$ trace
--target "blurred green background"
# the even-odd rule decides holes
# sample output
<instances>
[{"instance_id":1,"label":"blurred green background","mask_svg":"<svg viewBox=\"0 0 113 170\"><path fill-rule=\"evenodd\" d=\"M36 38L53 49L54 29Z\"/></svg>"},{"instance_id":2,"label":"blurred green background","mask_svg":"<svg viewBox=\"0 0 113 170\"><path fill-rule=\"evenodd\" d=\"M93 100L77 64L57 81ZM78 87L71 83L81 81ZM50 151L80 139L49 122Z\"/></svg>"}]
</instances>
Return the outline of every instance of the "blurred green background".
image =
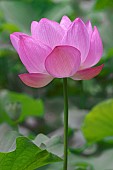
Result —
<instances>
[{"instance_id":1,"label":"blurred green background","mask_svg":"<svg viewBox=\"0 0 113 170\"><path fill-rule=\"evenodd\" d=\"M26 71L19 58L18 55L12 46L9 37L10 33L15 32L22 32L30 34L30 25L33 20L39 21L42 17L48 18L52 20L60 21L63 15L67 15L72 21L77 17L82 18L86 22L87 20L91 20L92 24L97 26L100 32L102 38L104 49L103 56L101 60L98 64L104 63L104 67L101 73L95 78L91 80L87 81L74 81L70 79L68 81L69 105L70 112L69 129L69 135L73 138L70 138L70 145L75 147L75 143L73 137L71 135L75 133L75 129L80 129L81 122L83 121L85 115L97 104L102 101L113 97L113 0L0 0L0 123L6 122L15 129L15 125L19 125L19 132L32 138L39 133L52 134L59 133L57 134L62 134L63 120L62 122L63 103L62 80L56 78L52 83L45 87L40 89L34 89L26 86L19 80L18 74L23 73ZM98 146L100 148L91 152L92 156L95 152L99 153L104 149L109 148L111 145L108 146L107 144L103 147L99 142ZM83 139L81 139L77 142L83 142ZM102 168L95 170L103 170ZM92 162L95 162L96 157ZM82 166L85 167L86 163Z\"/></svg>"}]
</instances>

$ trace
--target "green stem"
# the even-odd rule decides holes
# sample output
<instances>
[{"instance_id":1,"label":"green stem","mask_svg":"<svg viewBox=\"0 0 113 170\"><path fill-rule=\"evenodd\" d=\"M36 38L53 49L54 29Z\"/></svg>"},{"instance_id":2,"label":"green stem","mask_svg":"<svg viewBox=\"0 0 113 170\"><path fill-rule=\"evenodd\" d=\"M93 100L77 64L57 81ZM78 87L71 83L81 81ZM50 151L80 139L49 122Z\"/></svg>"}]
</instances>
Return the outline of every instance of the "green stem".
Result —
<instances>
[{"instance_id":1,"label":"green stem","mask_svg":"<svg viewBox=\"0 0 113 170\"><path fill-rule=\"evenodd\" d=\"M67 78L63 78L63 85L64 99L64 163L63 170L67 170L68 155L68 99L67 84Z\"/></svg>"}]
</instances>

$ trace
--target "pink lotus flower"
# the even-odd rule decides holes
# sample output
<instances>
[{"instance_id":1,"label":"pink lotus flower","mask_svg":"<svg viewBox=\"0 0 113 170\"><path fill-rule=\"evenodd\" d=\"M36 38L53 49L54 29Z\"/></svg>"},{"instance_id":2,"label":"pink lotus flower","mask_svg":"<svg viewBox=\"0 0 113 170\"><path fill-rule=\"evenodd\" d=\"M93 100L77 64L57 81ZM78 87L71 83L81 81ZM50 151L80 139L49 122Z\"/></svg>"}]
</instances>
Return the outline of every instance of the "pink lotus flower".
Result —
<instances>
[{"instance_id":1,"label":"pink lotus flower","mask_svg":"<svg viewBox=\"0 0 113 170\"><path fill-rule=\"evenodd\" d=\"M103 65L91 68L96 64L97 64L101 57L103 52L103 48L101 39L98 30L95 25L93 30L90 20L86 24L79 18L75 19L72 23L67 16L63 16L61 20L60 24L54 21L49 20L45 18L41 19L39 22L33 21L31 25L31 36L20 32L16 32L10 35L11 41L14 47L17 51L22 62L26 68L29 73L21 74L19 76L22 81L27 85L32 87L39 88L45 86L49 83L55 78L62 78L69 77L75 80L87 80L92 78L99 74L103 67Z\"/></svg>"}]
</instances>

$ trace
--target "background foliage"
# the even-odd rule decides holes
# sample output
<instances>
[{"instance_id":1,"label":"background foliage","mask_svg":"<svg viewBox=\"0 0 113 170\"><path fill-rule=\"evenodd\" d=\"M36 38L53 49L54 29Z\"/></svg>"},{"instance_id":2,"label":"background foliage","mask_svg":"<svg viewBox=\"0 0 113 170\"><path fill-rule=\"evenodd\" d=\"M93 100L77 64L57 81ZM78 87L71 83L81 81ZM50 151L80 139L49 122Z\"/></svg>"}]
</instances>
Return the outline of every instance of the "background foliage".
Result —
<instances>
[{"instance_id":1,"label":"background foliage","mask_svg":"<svg viewBox=\"0 0 113 170\"><path fill-rule=\"evenodd\" d=\"M0 153L0 169L6 170L11 165L7 164L9 157L12 161L16 157L18 161L14 163L14 167L10 167L16 170L15 164L19 166L20 162L19 156L15 154L21 152L21 147L31 147L31 149L24 153L25 163L24 161L21 168L27 166L31 170L37 168L41 170L51 170L56 169L60 170L62 166L62 162L51 165L45 165L54 162L61 161L62 152L58 152L58 147L63 148L62 138L63 134L63 115L62 80L56 79L49 85L40 89L33 89L24 85L18 78L18 74L22 73L26 71L23 65L22 65L16 52L11 45L9 37L10 33L17 31L24 32L30 34L30 25L33 20L39 20L44 17L54 20L59 21L63 15L68 15L73 21L77 16L81 17L84 21L91 20L93 24L97 26L100 32L103 41L104 49L104 53L100 63L104 63L104 68L100 75L93 79L88 81L73 81L69 79L68 83L69 99L69 169L74 170L95 170L112 169L113 167L112 157L113 153L113 94L113 18L113 0L34 0L1 0L0 3ZM27 163L29 154L34 155L34 160L31 161L30 167ZM41 156L44 152L45 156L45 160L40 160ZM52 138L42 135L36 136L42 132ZM53 138L56 134L58 138ZM35 165L31 163L34 161Z\"/></svg>"}]
</instances>

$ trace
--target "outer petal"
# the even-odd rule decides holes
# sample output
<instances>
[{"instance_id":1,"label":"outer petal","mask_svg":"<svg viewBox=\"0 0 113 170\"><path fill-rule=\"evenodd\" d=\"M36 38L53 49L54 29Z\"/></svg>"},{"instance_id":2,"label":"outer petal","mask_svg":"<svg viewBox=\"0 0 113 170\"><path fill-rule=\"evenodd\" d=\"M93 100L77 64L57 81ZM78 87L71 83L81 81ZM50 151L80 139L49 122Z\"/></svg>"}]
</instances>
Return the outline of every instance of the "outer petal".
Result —
<instances>
[{"instance_id":1,"label":"outer petal","mask_svg":"<svg viewBox=\"0 0 113 170\"><path fill-rule=\"evenodd\" d=\"M33 73L29 73L31 74L25 73L27 74L20 74L19 76L23 83L27 85L28 86L32 87L37 88L43 87L50 83L53 79L54 78L47 74Z\"/></svg>"},{"instance_id":2,"label":"outer petal","mask_svg":"<svg viewBox=\"0 0 113 170\"><path fill-rule=\"evenodd\" d=\"M101 71L104 65L103 63L102 65L95 67L82 70L78 71L76 74L71 77L73 80L88 80L93 78L98 75Z\"/></svg>"},{"instance_id":3,"label":"outer petal","mask_svg":"<svg viewBox=\"0 0 113 170\"><path fill-rule=\"evenodd\" d=\"M83 68L87 68L93 66L98 63L98 62L102 56L103 52L103 47L101 38L98 31L96 27L94 27L94 30L92 34L90 45L90 49L87 57L85 61L82 65Z\"/></svg>"},{"instance_id":4,"label":"outer petal","mask_svg":"<svg viewBox=\"0 0 113 170\"><path fill-rule=\"evenodd\" d=\"M26 35L26 36L28 35L20 32L15 32L11 34L10 35L10 39L12 44L18 53L19 51L19 45L18 44L19 40L19 36L22 35Z\"/></svg>"},{"instance_id":5,"label":"outer petal","mask_svg":"<svg viewBox=\"0 0 113 170\"><path fill-rule=\"evenodd\" d=\"M51 51L51 49L43 44L37 41L31 37L29 36L30 37L26 36L28 37L24 36L22 36L20 37L19 46L19 55L22 62L25 66L28 71L28 72L33 73L42 72L40 73L46 72L44 64L46 58Z\"/></svg>"},{"instance_id":6,"label":"outer petal","mask_svg":"<svg viewBox=\"0 0 113 170\"><path fill-rule=\"evenodd\" d=\"M85 24L89 34L90 39L93 31L92 25L90 21L87 21L86 24Z\"/></svg>"},{"instance_id":7,"label":"outer petal","mask_svg":"<svg viewBox=\"0 0 113 170\"><path fill-rule=\"evenodd\" d=\"M37 21L33 21L31 24L31 34L35 37L37 29L37 28L39 24Z\"/></svg>"},{"instance_id":8,"label":"outer petal","mask_svg":"<svg viewBox=\"0 0 113 170\"><path fill-rule=\"evenodd\" d=\"M62 27L56 22L49 20L45 18L41 19L40 21L38 25L37 23L36 30L34 29L32 29L32 33L33 37L34 37L42 42L47 45L53 48L57 45L59 45L61 41L64 34L64 31Z\"/></svg>"},{"instance_id":9,"label":"outer petal","mask_svg":"<svg viewBox=\"0 0 113 170\"><path fill-rule=\"evenodd\" d=\"M81 60L80 56L80 52L75 48L70 46L58 46L54 48L54 49L46 59L45 62L45 66L48 73L54 77L61 78L65 77L69 77L71 76L79 69Z\"/></svg>"},{"instance_id":10,"label":"outer petal","mask_svg":"<svg viewBox=\"0 0 113 170\"><path fill-rule=\"evenodd\" d=\"M81 53L81 62L83 63L85 60L88 54L90 43L89 39L89 35L86 27L84 23L79 18L75 20L69 28L69 29L65 35L63 39L62 44L69 45L74 47L78 49Z\"/></svg>"},{"instance_id":11,"label":"outer petal","mask_svg":"<svg viewBox=\"0 0 113 170\"><path fill-rule=\"evenodd\" d=\"M67 30L71 24L72 23L70 19L66 16L63 16L60 22L61 27L65 30Z\"/></svg>"}]
</instances>

